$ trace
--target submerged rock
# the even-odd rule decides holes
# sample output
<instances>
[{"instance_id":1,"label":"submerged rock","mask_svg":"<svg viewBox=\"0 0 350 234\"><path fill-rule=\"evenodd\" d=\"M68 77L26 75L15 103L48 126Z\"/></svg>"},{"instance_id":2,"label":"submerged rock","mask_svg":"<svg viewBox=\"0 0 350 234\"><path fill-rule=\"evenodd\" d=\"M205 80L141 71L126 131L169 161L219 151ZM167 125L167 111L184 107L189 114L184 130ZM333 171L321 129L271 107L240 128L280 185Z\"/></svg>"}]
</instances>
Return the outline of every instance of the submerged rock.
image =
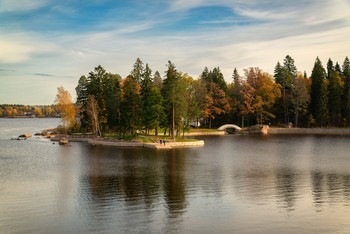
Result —
<instances>
[{"instance_id":1,"label":"submerged rock","mask_svg":"<svg viewBox=\"0 0 350 234\"><path fill-rule=\"evenodd\" d=\"M65 145L68 144L68 138L66 137L61 137L59 140L59 144L61 145Z\"/></svg>"}]
</instances>

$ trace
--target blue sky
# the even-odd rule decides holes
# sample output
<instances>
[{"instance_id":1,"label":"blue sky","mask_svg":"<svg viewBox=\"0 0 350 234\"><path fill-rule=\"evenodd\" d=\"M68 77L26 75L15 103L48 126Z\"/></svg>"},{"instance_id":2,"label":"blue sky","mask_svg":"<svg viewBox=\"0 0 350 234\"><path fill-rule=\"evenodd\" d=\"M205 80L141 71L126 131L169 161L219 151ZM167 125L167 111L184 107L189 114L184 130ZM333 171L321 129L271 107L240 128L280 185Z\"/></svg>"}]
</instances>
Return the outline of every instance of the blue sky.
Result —
<instances>
[{"instance_id":1,"label":"blue sky","mask_svg":"<svg viewBox=\"0 0 350 234\"><path fill-rule=\"evenodd\" d=\"M219 65L227 81L231 82L232 71L236 67L242 76L244 69L252 66L258 67L272 74L277 61L282 61L287 54L293 57L298 70L310 73L317 55L325 64L329 58L342 64L345 57L350 55L350 0L322 0L318 1L298 0L290 1L268 0L174 0L170 1L154 0L145 1L137 0L88 0L84 1L72 0L0 0L0 103L27 104L53 104L57 87L63 85L75 98L75 90L79 77L87 74L100 64L108 71L126 77L129 73L137 57L149 64L154 73L157 69L162 75L166 69L165 65L169 59L177 66L178 70L197 78L206 65L211 69Z\"/></svg>"}]
</instances>

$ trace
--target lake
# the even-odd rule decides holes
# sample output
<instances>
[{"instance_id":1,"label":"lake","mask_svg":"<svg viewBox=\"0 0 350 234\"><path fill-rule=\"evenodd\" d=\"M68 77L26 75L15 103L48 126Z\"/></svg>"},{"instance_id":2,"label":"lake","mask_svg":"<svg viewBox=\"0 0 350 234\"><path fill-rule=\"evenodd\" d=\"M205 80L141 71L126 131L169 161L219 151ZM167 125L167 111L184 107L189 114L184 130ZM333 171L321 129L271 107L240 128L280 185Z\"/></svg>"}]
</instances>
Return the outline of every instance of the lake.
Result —
<instances>
[{"instance_id":1,"label":"lake","mask_svg":"<svg viewBox=\"0 0 350 234\"><path fill-rule=\"evenodd\" d=\"M205 146L201 148L162 150L135 148L117 148L101 146L92 146L85 143L73 143L69 146L60 146L40 137L33 137L27 140L17 141L9 139L24 133L34 133L58 125L59 119L0 119L0 233L350 233L350 136L243 136L235 135L196 137L205 140Z\"/></svg>"}]
</instances>

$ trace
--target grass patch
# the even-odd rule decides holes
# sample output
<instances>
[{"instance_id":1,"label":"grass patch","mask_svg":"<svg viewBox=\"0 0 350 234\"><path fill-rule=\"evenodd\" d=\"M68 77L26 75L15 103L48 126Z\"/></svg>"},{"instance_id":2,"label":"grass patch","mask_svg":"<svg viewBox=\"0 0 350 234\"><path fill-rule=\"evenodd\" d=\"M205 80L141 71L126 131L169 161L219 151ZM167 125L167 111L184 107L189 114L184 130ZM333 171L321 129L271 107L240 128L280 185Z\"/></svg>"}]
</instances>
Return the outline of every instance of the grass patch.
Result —
<instances>
[{"instance_id":1,"label":"grass patch","mask_svg":"<svg viewBox=\"0 0 350 234\"><path fill-rule=\"evenodd\" d=\"M189 131L192 132L217 132L218 130L217 129L213 129L201 128L194 128L193 130L193 128Z\"/></svg>"},{"instance_id":2,"label":"grass patch","mask_svg":"<svg viewBox=\"0 0 350 234\"><path fill-rule=\"evenodd\" d=\"M186 138L178 137L175 139L175 142L194 142L198 140L196 139L190 138Z\"/></svg>"},{"instance_id":3,"label":"grass patch","mask_svg":"<svg viewBox=\"0 0 350 234\"><path fill-rule=\"evenodd\" d=\"M165 136L161 133L158 132L158 136L157 136L152 132L151 131L149 135L138 134L130 135L132 134L122 136L122 138L119 133L120 132L108 132L110 133L105 133L103 134L103 138L109 138L127 141L136 141L146 143L160 143L160 140L165 140L168 142L194 142L198 140L191 138L182 138L182 134L174 139L172 139L169 135L165 135ZM195 129L192 131L196 132L199 130L199 132L205 132L214 131L216 130L207 129ZM93 134L89 133L83 135L89 135L93 136ZM73 135L78 136L81 134L77 133L79 134L75 134Z\"/></svg>"}]
</instances>

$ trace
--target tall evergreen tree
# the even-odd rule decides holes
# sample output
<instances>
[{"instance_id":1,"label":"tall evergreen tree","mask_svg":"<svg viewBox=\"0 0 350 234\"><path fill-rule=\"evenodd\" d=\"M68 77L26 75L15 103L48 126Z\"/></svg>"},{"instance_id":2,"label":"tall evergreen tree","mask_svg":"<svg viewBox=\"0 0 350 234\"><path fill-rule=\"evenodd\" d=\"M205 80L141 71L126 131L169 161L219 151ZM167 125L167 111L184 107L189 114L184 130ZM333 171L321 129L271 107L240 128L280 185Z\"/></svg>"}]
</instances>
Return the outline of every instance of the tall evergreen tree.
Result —
<instances>
[{"instance_id":1,"label":"tall evergreen tree","mask_svg":"<svg viewBox=\"0 0 350 234\"><path fill-rule=\"evenodd\" d=\"M103 127L113 128L119 123L119 119L120 115L119 111L121 90L120 89L120 84L121 76L112 74L106 72L102 66L98 66L93 71L89 73L88 77L82 76L79 80L78 86L76 87L77 97L77 103L80 109L80 114L79 114L82 127L84 131L89 126L89 117L87 112L88 96L94 96L94 102L96 102L98 106L98 118L101 125L108 123Z\"/></svg>"},{"instance_id":2,"label":"tall evergreen tree","mask_svg":"<svg viewBox=\"0 0 350 234\"><path fill-rule=\"evenodd\" d=\"M289 111L291 104L290 99L293 85L293 81L295 80L297 73L297 69L295 65L294 64L294 59L290 57L292 56L287 55L284 60L283 62L283 66L281 66L279 62L277 64L275 68L275 73L274 75L276 83L280 84L282 88L283 110L284 108L284 119L286 126L289 122Z\"/></svg>"},{"instance_id":3,"label":"tall evergreen tree","mask_svg":"<svg viewBox=\"0 0 350 234\"><path fill-rule=\"evenodd\" d=\"M327 79L329 80L332 73L335 69L333 65L333 61L329 58L328 62L327 63Z\"/></svg>"},{"instance_id":4,"label":"tall evergreen tree","mask_svg":"<svg viewBox=\"0 0 350 234\"><path fill-rule=\"evenodd\" d=\"M209 75L209 71L207 67L206 66L200 76L200 80L201 79L207 82L211 82L213 81L209 79L211 78Z\"/></svg>"},{"instance_id":5,"label":"tall evergreen tree","mask_svg":"<svg viewBox=\"0 0 350 234\"><path fill-rule=\"evenodd\" d=\"M233 82L235 86L238 86L240 81L240 76L236 68L234 68L233 75L232 76Z\"/></svg>"},{"instance_id":6,"label":"tall evergreen tree","mask_svg":"<svg viewBox=\"0 0 350 234\"><path fill-rule=\"evenodd\" d=\"M284 85L283 72L283 67L280 63L279 61L278 61L274 69L274 74L275 82L282 85L283 83Z\"/></svg>"},{"instance_id":7,"label":"tall evergreen tree","mask_svg":"<svg viewBox=\"0 0 350 234\"><path fill-rule=\"evenodd\" d=\"M231 108L231 116L233 122L236 116L237 120L238 119L240 115L239 116L240 110L240 104L241 98L240 91L242 88L241 82L241 78L236 68L235 68L233 72L232 78L233 80L232 84L229 87L228 94L230 97L231 104L230 102Z\"/></svg>"},{"instance_id":8,"label":"tall evergreen tree","mask_svg":"<svg viewBox=\"0 0 350 234\"><path fill-rule=\"evenodd\" d=\"M128 76L123 82L123 95L121 105L121 129L123 133L135 134L138 129L139 131L141 124L141 117L142 113L140 112L141 108L140 86L137 82L132 76Z\"/></svg>"},{"instance_id":9,"label":"tall evergreen tree","mask_svg":"<svg viewBox=\"0 0 350 234\"><path fill-rule=\"evenodd\" d=\"M346 57L343 63L342 68L342 74L344 78L344 92L343 101L344 99L343 108L343 112L346 119L346 122L349 127L350 125L350 61L348 57Z\"/></svg>"},{"instance_id":10,"label":"tall evergreen tree","mask_svg":"<svg viewBox=\"0 0 350 234\"><path fill-rule=\"evenodd\" d=\"M163 81L161 76L159 72L157 70L154 74L153 78L154 86L158 88L160 90L162 90L163 85Z\"/></svg>"},{"instance_id":11,"label":"tall evergreen tree","mask_svg":"<svg viewBox=\"0 0 350 234\"><path fill-rule=\"evenodd\" d=\"M157 137L158 133L158 128L160 125L165 116L164 115L163 98L161 94L161 92L157 87L153 86L150 91L150 93L148 99L149 107L150 105L149 111L147 115L143 117L149 129L155 129L155 134Z\"/></svg>"},{"instance_id":12,"label":"tall evergreen tree","mask_svg":"<svg viewBox=\"0 0 350 234\"><path fill-rule=\"evenodd\" d=\"M135 81L140 84L141 82L144 71L144 65L140 58L137 58L136 61L133 66L133 70L130 73L130 74Z\"/></svg>"},{"instance_id":13,"label":"tall evergreen tree","mask_svg":"<svg viewBox=\"0 0 350 234\"><path fill-rule=\"evenodd\" d=\"M219 88L225 92L227 91L227 85L225 81L224 77L219 67L215 67L212 72L209 73L209 74L211 77L211 81L216 84L217 84Z\"/></svg>"},{"instance_id":14,"label":"tall evergreen tree","mask_svg":"<svg viewBox=\"0 0 350 234\"><path fill-rule=\"evenodd\" d=\"M325 69L323 67L321 62L319 58L317 57L312 71L311 78L312 83L311 86L311 94L310 111L313 116L317 121L319 125L323 126L324 125L326 120L325 117L328 113L327 109L328 105L328 100L326 103L327 97L327 85L325 81L326 77Z\"/></svg>"},{"instance_id":15,"label":"tall evergreen tree","mask_svg":"<svg viewBox=\"0 0 350 234\"><path fill-rule=\"evenodd\" d=\"M170 132L173 139L175 138L175 128L182 124L180 122L183 117L184 113L186 109L185 106L186 102L184 93L186 91L181 82L181 75L177 71L175 65L170 61L168 61L166 75L166 77L163 83L163 88L162 93L164 98L165 104L166 113L168 113L168 118L170 125Z\"/></svg>"},{"instance_id":16,"label":"tall evergreen tree","mask_svg":"<svg viewBox=\"0 0 350 234\"><path fill-rule=\"evenodd\" d=\"M89 126L89 122L87 110L87 106L86 108L88 97L88 93L87 89L88 83L87 79L85 76L81 76L78 82L78 84L76 88L75 87L77 99L76 103L78 107L78 111L81 127L83 131L87 130L88 126Z\"/></svg>"},{"instance_id":17,"label":"tall evergreen tree","mask_svg":"<svg viewBox=\"0 0 350 234\"><path fill-rule=\"evenodd\" d=\"M342 71L340 66L338 62L336 62L335 69L339 74L340 75L342 75Z\"/></svg>"},{"instance_id":18,"label":"tall evergreen tree","mask_svg":"<svg viewBox=\"0 0 350 234\"><path fill-rule=\"evenodd\" d=\"M291 56L287 55L284 60L283 66L284 70L284 80L286 88L288 88L290 89L293 84L293 82L297 75L297 69L294 63L294 59Z\"/></svg>"},{"instance_id":19,"label":"tall evergreen tree","mask_svg":"<svg viewBox=\"0 0 350 234\"><path fill-rule=\"evenodd\" d=\"M328 90L328 107L330 115L330 123L334 126L339 126L341 122L342 118L342 93L343 91L341 82L342 83L339 73L333 68L328 68L328 83L329 81Z\"/></svg>"},{"instance_id":20,"label":"tall evergreen tree","mask_svg":"<svg viewBox=\"0 0 350 234\"><path fill-rule=\"evenodd\" d=\"M120 75L115 74L111 74L109 73L102 81L103 90L104 98L106 104L107 120L108 128L111 129L115 128L120 125L120 114L121 94L121 90L120 83L121 79Z\"/></svg>"},{"instance_id":21,"label":"tall evergreen tree","mask_svg":"<svg viewBox=\"0 0 350 234\"><path fill-rule=\"evenodd\" d=\"M328 103L328 84L327 80L324 79L322 82L320 96L320 108L318 114L319 124L320 122L321 127L326 126L328 123L329 114Z\"/></svg>"},{"instance_id":22,"label":"tall evergreen tree","mask_svg":"<svg viewBox=\"0 0 350 234\"><path fill-rule=\"evenodd\" d=\"M147 132L148 132L151 126L150 125L150 120L146 117L151 114L150 112L153 104L150 99L153 98L151 92L151 91L153 87L153 81L151 75L152 71L146 63L146 67L142 76L143 78L141 82L141 96L142 108L143 120L143 124L145 127Z\"/></svg>"},{"instance_id":23,"label":"tall evergreen tree","mask_svg":"<svg viewBox=\"0 0 350 234\"><path fill-rule=\"evenodd\" d=\"M87 90L88 94L94 96L98 104L99 112L99 119L102 124L106 123L107 121L107 116L108 116L105 97L103 87L104 89L103 81L108 79L110 75L103 67L99 65L93 70L95 71L90 72L88 77L87 78L88 83Z\"/></svg>"}]
</instances>

